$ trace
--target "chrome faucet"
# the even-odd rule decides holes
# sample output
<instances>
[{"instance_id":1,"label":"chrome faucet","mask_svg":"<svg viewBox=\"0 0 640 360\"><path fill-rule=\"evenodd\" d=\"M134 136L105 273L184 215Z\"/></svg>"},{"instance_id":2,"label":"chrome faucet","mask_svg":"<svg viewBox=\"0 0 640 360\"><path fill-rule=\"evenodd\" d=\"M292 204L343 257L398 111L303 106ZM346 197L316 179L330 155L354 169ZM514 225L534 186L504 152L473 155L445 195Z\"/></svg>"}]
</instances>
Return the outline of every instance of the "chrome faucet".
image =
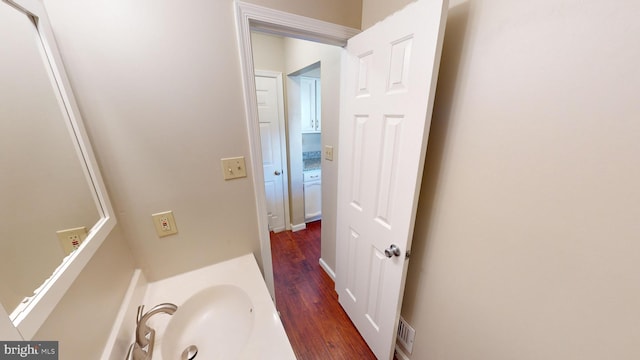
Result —
<instances>
[{"instance_id":1,"label":"chrome faucet","mask_svg":"<svg viewBox=\"0 0 640 360\"><path fill-rule=\"evenodd\" d=\"M169 303L164 303L157 305L143 315L144 305L140 305L138 308L137 315L136 340L130 347L126 360L152 360L155 336L155 330L149 327L146 323L153 315L160 313L165 313L170 315L174 314L177 309L176 305Z\"/></svg>"}]
</instances>

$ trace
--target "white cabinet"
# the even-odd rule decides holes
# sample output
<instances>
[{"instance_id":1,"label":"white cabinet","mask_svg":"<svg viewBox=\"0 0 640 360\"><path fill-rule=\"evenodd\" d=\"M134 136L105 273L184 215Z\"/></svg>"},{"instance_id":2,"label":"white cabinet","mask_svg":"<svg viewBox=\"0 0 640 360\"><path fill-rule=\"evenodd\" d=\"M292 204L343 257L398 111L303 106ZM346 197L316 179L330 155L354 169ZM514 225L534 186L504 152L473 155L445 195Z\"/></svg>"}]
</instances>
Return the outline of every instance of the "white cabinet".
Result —
<instances>
[{"instance_id":1,"label":"white cabinet","mask_svg":"<svg viewBox=\"0 0 640 360\"><path fill-rule=\"evenodd\" d=\"M321 170L312 170L310 171L305 171L303 174L304 207L305 211L305 221L313 221L321 218Z\"/></svg>"},{"instance_id":2,"label":"white cabinet","mask_svg":"<svg viewBox=\"0 0 640 360\"><path fill-rule=\"evenodd\" d=\"M301 99L301 129L302 133L314 133L321 132L321 97L320 78L300 77L300 87L301 91L300 95Z\"/></svg>"}]
</instances>

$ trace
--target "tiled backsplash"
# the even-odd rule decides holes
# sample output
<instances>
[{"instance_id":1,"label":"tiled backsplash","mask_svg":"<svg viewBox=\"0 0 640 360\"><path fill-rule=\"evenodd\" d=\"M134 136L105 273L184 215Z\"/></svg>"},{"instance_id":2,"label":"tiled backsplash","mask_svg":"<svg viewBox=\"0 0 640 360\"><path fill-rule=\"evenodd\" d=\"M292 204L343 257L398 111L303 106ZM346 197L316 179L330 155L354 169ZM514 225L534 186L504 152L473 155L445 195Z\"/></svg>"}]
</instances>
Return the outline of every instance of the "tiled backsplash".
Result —
<instances>
[{"instance_id":1,"label":"tiled backsplash","mask_svg":"<svg viewBox=\"0 0 640 360\"><path fill-rule=\"evenodd\" d=\"M321 167L321 151L311 151L309 152L303 152L302 156L303 160L303 171L320 169Z\"/></svg>"},{"instance_id":2,"label":"tiled backsplash","mask_svg":"<svg viewBox=\"0 0 640 360\"><path fill-rule=\"evenodd\" d=\"M303 160L312 159L320 159L321 157L321 151L310 151L308 152L303 152Z\"/></svg>"}]
</instances>

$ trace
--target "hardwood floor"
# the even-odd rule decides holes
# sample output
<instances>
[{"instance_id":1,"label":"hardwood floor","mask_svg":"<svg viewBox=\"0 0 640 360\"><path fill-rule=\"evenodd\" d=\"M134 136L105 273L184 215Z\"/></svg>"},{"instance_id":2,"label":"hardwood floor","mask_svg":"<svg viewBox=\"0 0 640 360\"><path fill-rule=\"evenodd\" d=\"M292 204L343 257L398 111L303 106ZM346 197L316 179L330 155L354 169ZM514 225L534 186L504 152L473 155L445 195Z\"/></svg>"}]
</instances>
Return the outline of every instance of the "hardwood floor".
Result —
<instances>
[{"instance_id":1,"label":"hardwood floor","mask_svg":"<svg viewBox=\"0 0 640 360\"><path fill-rule=\"evenodd\" d=\"M321 221L306 224L308 229L296 232L286 231L277 234L271 233L271 243L277 308L280 313L282 321L297 358L301 360L308 359L376 359L339 304L333 281L319 265L320 251L320 237Z\"/></svg>"}]
</instances>

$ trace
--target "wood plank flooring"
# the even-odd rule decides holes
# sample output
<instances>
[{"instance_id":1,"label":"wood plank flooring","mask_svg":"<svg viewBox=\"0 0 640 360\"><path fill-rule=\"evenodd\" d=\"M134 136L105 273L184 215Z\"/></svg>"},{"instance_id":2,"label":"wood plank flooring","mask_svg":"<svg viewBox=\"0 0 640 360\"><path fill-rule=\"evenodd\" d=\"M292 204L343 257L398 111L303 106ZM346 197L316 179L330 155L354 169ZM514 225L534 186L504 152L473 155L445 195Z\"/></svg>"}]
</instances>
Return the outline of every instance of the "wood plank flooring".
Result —
<instances>
[{"instance_id":1,"label":"wood plank flooring","mask_svg":"<svg viewBox=\"0 0 640 360\"><path fill-rule=\"evenodd\" d=\"M307 229L297 232L285 231L277 234L271 233L272 256L277 308L280 313L283 324L298 360L333 359L376 359L338 302L333 281L319 265L320 251L320 237L321 221L307 224Z\"/></svg>"}]
</instances>

